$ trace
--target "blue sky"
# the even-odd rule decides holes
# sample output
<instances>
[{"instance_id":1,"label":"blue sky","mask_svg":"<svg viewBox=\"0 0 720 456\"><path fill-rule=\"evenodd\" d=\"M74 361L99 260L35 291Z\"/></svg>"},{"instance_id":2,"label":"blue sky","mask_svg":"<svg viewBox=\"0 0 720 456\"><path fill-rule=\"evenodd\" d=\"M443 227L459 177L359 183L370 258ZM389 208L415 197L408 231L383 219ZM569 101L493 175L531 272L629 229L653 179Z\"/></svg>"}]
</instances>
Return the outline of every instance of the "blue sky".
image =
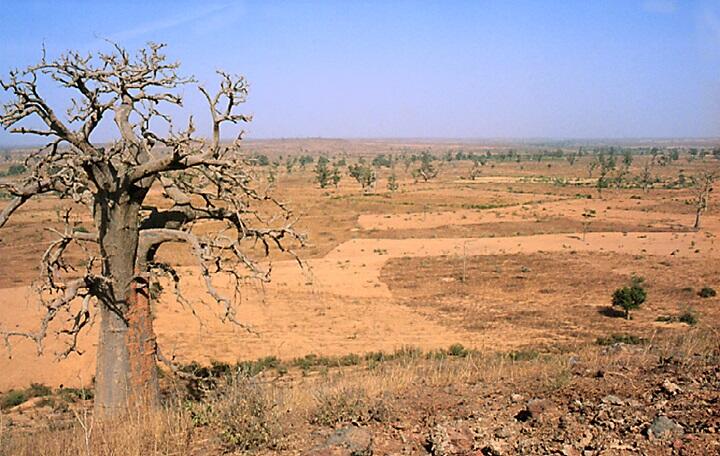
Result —
<instances>
[{"instance_id":1,"label":"blue sky","mask_svg":"<svg viewBox=\"0 0 720 456\"><path fill-rule=\"evenodd\" d=\"M249 138L296 137L353 137L562 138L699 137L720 136L720 1L625 0L617 1L426 1L200 2L174 1L26 1L0 0L0 74L36 62L43 42L52 57L67 49L92 50L107 49L106 37L134 50L148 41L167 42L169 57L183 61L183 71L211 86L216 67L246 75L252 87L246 109L255 119L246 128ZM203 112L202 100L186 89L186 114ZM19 137L0 132L0 144L23 143ZM49 99L62 106L62 93L48 87ZM98 132L103 140L113 137L110 127Z\"/></svg>"}]
</instances>

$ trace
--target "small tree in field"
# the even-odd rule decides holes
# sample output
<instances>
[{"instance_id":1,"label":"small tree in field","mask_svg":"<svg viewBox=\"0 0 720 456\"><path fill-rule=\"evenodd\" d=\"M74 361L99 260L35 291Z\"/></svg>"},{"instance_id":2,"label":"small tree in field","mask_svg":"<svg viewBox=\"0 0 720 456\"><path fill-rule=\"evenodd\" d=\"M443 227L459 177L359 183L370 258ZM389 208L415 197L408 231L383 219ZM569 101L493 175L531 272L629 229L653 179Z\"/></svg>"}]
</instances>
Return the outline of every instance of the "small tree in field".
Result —
<instances>
[{"instance_id":1,"label":"small tree in field","mask_svg":"<svg viewBox=\"0 0 720 456\"><path fill-rule=\"evenodd\" d=\"M388 177L387 188L388 190L393 193L399 189L399 185L397 181L397 177L393 166L390 176Z\"/></svg>"},{"instance_id":2,"label":"small tree in field","mask_svg":"<svg viewBox=\"0 0 720 456\"><path fill-rule=\"evenodd\" d=\"M600 174L597 180L596 186L599 196L602 197L602 189L608 187L608 177L611 172L616 169L616 159L614 155L606 156L604 154L600 154L597 158L597 162L600 168Z\"/></svg>"},{"instance_id":3,"label":"small tree in field","mask_svg":"<svg viewBox=\"0 0 720 456\"><path fill-rule=\"evenodd\" d=\"M332 172L329 166L329 161L325 156L320 156L317 161L314 170L315 175L315 179L319 186L323 189L329 186L333 181L332 176Z\"/></svg>"},{"instance_id":4,"label":"small tree in field","mask_svg":"<svg viewBox=\"0 0 720 456\"><path fill-rule=\"evenodd\" d=\"M49 138L49 144L26 159L32 174L15 184L4 184L3 189L14 197L0 212L0 228L32 197L51 196L67 200L75 207L85 207L96 230L79 230L68 224L43 255L38 293L46 312L36 331L0 328L0 335L9 347L12 338L26 337L36 343L39 351L52 323L63 326L57 333L68 341L62 357L78 351L77 337L97 315L99 322L95 384L95 410L100 414L117 414L132 405L158 404L157 352L148 293L160 275L171 279L179 302L192 306L183 296L180 273L157 253L163 244L184 244L195 257L207 294L218 304L223 319L237 324L235 301L217 289L215 279L221 277L235 297L246 280L268 281L270 269L261 267L257 259L267 256L272 246L285 252L287 239L303 240L292 228L293 217L285 205L259 190L251 161L238 150L242 131L231 144L221 143L221 126L248 122L250 118L235 111L246 99L248 87L245 78L218 71L220 86L216 92L197 86L209 109L210 139L197 137L193 117L180 129L164 111L166 106L182 104L181 89L195 83L194 79L178 75L179 63L167 62L162 45L150 44L133 55L116 44L110 52L93 55L69 52L52 61L43 56L38 64L12 72L0 85L11 96L0 112L0 124L11 132ZM41 93L42 80L53 82L65 90L69 106L66 111L56 111ZM97 143L91 136L105 118L117 134L111 142ZM89 256L84 265L70 264L64 254L72 244L80 244ZM152 188L161 198L146 199ZM273 220L271 227L262 220Z\"/></svg>"},{"instance_id":5,"label":"small tree in field","mask_svg":"<svg viewBox=\"0 0 720 456\"><path fill-rule=\"evenodd\" d=\"M715 181L720 173L717 169L713 171L704 171L691 178L692 185L691 189L692 193L691 203L695 208L695 218L693 226L694 230L699 230L701 227L701 216L708 208L710 197Z\"/></svg>"},{"instance_id":6,"label":"small tree in field","mask_svg":"<svg viewBox=\"0 0 720 456\"><path fill-rule=\"evenodd\" d=\"M437 177L439 171L438 167L433 164L434 156L427 151L423 151L419 158L420 162L420 166L412 172L413 178L417 181L421 179L426 182Z\"/></svg>"},{"instance_id":7,"label":"small tree in field","mask_svg":"<svg viewBox=\"0 0 720 456\"><path fill-rule=\"evenodd\" d=\"M631 280L630 286L628 286L616 289L612 298L612 305L623 309L625 314L625 318L629 320L630 318L630 310L637 309L646 301L647 293L643 285L644 279L641 277L633 276Z\"/></svg>"},{"instance_id":8,"label":"small tree in field","mask_svg":"<svg viewBox=\"0 0 720 456\"><path fill-rule=\"evenodd\" d=\"M581 214L583 218L582 225L583 229L583 233L582 240L585 241L586 237L586 233L587 233L592 222L592 219L596 217L596 211L592 209L585 209L583 213Z\"/></svg>"},{"instance_id":9,"label":"small tree in field","mask_svg":"<svg viewBox=\"0 0 720 456\"><path fill-rule=\"evenodd\" d=\"M336 162L336 163L333 164L333 167L330 178L333 185L336 189L337 189L342 178L342 175L340 169L340 164Z\"/></svg>"},{"instance_id":10,"label":"small tree in field","mask_svg":"<svg viewBox=\"0 0 720 456\"><path fill-rule=\"evenodd\" d=\"M479 160L474 160L468 176L470 180L475 180L480 176L482 172L481 167Z\"/></svg>"},{"instance_id":11,"label":"small tree in field","mask_svg":"<svg viewBox=\"0 0 720 456\"><path fill-rule=\"evenodd\" d=\"M348 166L348 173L360 184L365 193L369 193L374 187L377 180L377 175L373 167L363 162Z\"/></svg>"}]
</instances>

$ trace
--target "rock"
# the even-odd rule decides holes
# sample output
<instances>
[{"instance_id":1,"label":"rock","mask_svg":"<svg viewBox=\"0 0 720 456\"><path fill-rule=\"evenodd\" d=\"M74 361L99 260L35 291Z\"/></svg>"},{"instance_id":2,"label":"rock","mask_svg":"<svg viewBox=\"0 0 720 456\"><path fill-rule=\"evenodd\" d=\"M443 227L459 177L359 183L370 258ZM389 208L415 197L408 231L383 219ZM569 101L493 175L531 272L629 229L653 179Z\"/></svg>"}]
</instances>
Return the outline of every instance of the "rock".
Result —
<instances>
[{"instance_id":1,"label":"rock","mask_svg":"<svg viewBox=\"0 0 720 456\"><path fill-rule=\"evenodd\" d=\"M466 454L473 448L475 440L475 436L469 428L459 423L442 424L438 423L431 428L425 443L425 447L428 452L435 456L440 456L460 454Z\"/></svg>"},{"instance_id":2,"label":"rock","mask_svg":"<svg viewBox=\"0 0 720 456\"><path fill-rule=\"evenodd\" d=\"M662 390L667 393L671 395L675 395L682 392L682 388L681 388L676 384L667 379L665 380L664 380L661 386Z\"/></svg>"},{"instance_id":3,"label":"rock","mask_svg":"<svg viewBox=\"0 0 720 456\"><path fill-rule=\"evenodd\" d=\"M647 429L647 434L648 438L661 438L681 436L684 432L683 427L667 417L663 415L658 415L653 421Z\"/></svg>"},{"instance_id":4,"label":"rock","mask_svg":"<svg viewBox=\"0 0 720 456\"><path fill-rule=\"evenodd\" d=\"M352 426L336 430L333 434L328 437L324 443L305 454L308 456L312 455L325 456L372 456L373 452L373 438L371 433L364 429Z\"/></svg>"},{"instance_id":5,"label":"rock","mask_svg":"<svg viewBox=\"0 0 720 456\"><path fill-rule=\"evenodd\" d=\"M494 433L495 437L502 439L506 439L506 438L510 437L511 433L510 432L507 428L503 427L504 428L498 428Z\"/></svg>"},{"instance_id":6,"label":"rock","mask_svg":"<svg viewBox=\"0 0 720 456\"><path fill-rule=\"evenodd\" d=\"M522 410L515 415L516 421L525 422L531 420L540 420L554 405L551 401L544 399L535 399L529 401L525 409Z\"/></svg>"},{"instance_id":7,"label":"rock","mask_svg":"<svg viewBox=\"0 0 720 456\"><path fill-rule=\"evenodd\" d=\"M618 397L614 395L607 395L601 399L601 402L606 404L613 405L623 405L624 401Z\"/></svg>"},{"instance_id":8,"label":"rock","mask_svg":"<svg viewBox=\"0 0 720 456\"><path fill-rule=\"evenodd\" d=\"M561 451L561 454L565 456L580 456L580 452L572 446L570 445L564 445Z\"/></svg>"},{"instance_id":9,"label":"rock","mask_svg":"<svg viewBox=\"0 0 720 456\"><path fill-rule=\"evenodd\" d=\"M502 447L499 442L490 442L481 449L479 454L485 456L502 456L504 453Z\"/></svg>"},{"instance_id":10,"label":"rock","mask_svg":"<svg viewBox=\"0 0 720 456\"><path fill-rule=\"evenodd\" d=\"M524 399L524 397L522 395L518 394L512 394L510 397L510 398L513 403L517 403L523 401Z\"/></svg>"}]
</instances>

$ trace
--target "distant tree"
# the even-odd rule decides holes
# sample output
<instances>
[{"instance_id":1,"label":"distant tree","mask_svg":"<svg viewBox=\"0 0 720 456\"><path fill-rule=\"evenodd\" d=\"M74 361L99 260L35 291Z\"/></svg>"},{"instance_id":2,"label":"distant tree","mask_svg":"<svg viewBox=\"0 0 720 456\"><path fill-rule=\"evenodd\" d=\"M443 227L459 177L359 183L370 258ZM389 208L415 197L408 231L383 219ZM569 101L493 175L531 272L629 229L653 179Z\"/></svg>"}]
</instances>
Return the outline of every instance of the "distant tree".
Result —
<instances>
[{"instance_id":1,"label":"distant tree","mask_svg":"<svg viewBox=\"0 0 720 456\"><path fill-rule=\"evenodd\" d=\"M421 179L425 182L435 178L439 174L439 169L433 164L434 156L427 151L423 151L419 158L420 164L418 168L414 170L412 174L415 180L417 181Z\"/></svg>"},{"instance_id":2,"label":"distant tree","mask_svg":"<svg viewBox=\"0 0 720 456\"><path fill-rule=\"evenodd\" d=\"M566 157L566 159L570 165L571 166L573 166L577 159L578 155L577 153L569 153Z\"/></svg>"},{"instance_id":3,"label":"distant tree","mask_svg":"<svg viewBox=\"0 0 720 456\"><path fill-rule=\"evenodd\" d=\"M285 164L286 170L288 175L293 173L294 167L297 162L297 157L287 157Z\"/></svg>"},{"instance_id":4,"label":"distant tree","mask_svg":"<svg viewBox=\"0 0 720 456\"><path fill-rule=\"evenodd\" d=\"M482 170L481 169L480 161L478 160L474 160L468 176L470 180L474 180L481 175Z\"/></svg>"},{"instance_id":5,"label":"distant tree","mask_svg":"<svg viewBox=\"0 0 720 456\"><path fill-rule=\"evenodd\" d=\"M270 161L266 154L257 153L253 154L250 158L250 162L257 166L265 167L270 165Z\"/></svg>"},{"instance_id":6,"label":"distant tree","mask_svg":"<svg viewBox=\"0 0 720 456\"><path fill-rule=\"evenodd\" d=\"M268 172L268 181L270 184L274 184L276 182L280 165L280 161L274 160L270 165Z\"/></svg>"},{"instance_id":7,"label":"distant tree","mask_svg":"<svg viewBox=\"0 0 720 456\"><path fill-rule=\"evenodd\" d=\"M325 156L320 156L317 161L314 170L315 180L319 185L323 189L329 186L332 182L332 172L328 165L329 161Z\"/></svg>"},{"instance_id":8,"label":"distant tree","mask_svg":"<svg viewBox=\"0 0 720 456\"><path fill-rule=\"evenodd\" d=\"M588 164L587 166L588 176L589 179L592 179L594 170L596 169L598 165L598 161L596 160L591 160Z\"/></svg>"},{"instance_id":9,"label":"distant tree","mask_svg":"<svg viewBox=\"0 0 720 456\"><path fill-rule=\"evenodd\" d=\"M342 175L340 169L340 163L334 163L330 178L332 183L335 188L338 188L340 182L342 178Z\"/></svg>"},{"instance_id":10,"label":"distant tree","mask_svg":"<svg viewBox=\"0 0 720 456\"><path fill-rule=\"evenodd\" d=\"M394 168L393 167L390 176L388 177L387 188L390 192L394 192L398 190L399 186Z\"/></svg>"},{"instance_id":11,"label":"distant tree","mask_svg":"<svg viewBox=\"0 0 720 456\"><path fill-rule=\"evenodd\" d=\"M597 162L600 169L600 173L598 177L596 186L599 196L602 197L602 190L608 187L608 177L611 172L616 169L616 159L615 155L605 155L601 153L597 157Z\"/></svg>"},{"instance_id":12,"label":"distant tree","mask_svg":"<svg viewBox=\"0 0 720 456\"><path fill-rule=\"evenodd\" d=\"M388 168L392 166L393 162L392 156L389 157L384 154L379 154L373 158L372 163L373 166L379 168L383 167L387 167Z\"/></svg>"},{"instance_id":13,"label":"distant tree","mask_svg":"<svg viewBox=\"0 0 720 456\"><path fill-rule=\"evenodd\" d=\"M633 162L633 160L632 151L629 149L625 149L623 152L623 165L626 170L629 169Z\"/></svg>"},{"instance_id":14,"label":"distant tree","mask_svg":"<svg viewBox=\"0 0 720 456\"><path fill-rule=\"evenodd\" d=\"M644 192L647 193L650 186L653 182L652 173L652 168L655 162L655 157L645 160L640 176L640 181Z\"/></svg>"},{"instance_id":15,"label":"distant tree","mask_svg":"<svg viewBox=\"0 0 720 456\"><path fill-rule=\"evenodd\" d=\"M630 311L638 308L646 301L647 293L643 285L644 279L638 276L632 276L630 286L616 289L612 297L612 305L623 309L625 314L625 318L629 320L630 318Z\"/></svg>"},{"instance_id":16,"label":"distant tree","mask_svg":"<svg viewBox=\"0 0 720 456\"><path fill-rule=\"evenodd\" d=\"M360 162L349 166L348 171L350 176L354 178L361 186L364 192L367 193L371 191L374 187L377 179L377 175L373 167L363 162Z\"/></svg>"},{"instance_id":17,"label":"distant tree","mask_svg":"<svg viewBox=\"0 0 720 456\"><path fill-rule=\"evenodd\" d=\"M587 232L590 226L592 219L596 217L596 211L592 209L585 209L582 214L583 220L582 224L583 230L583 235L582 240L585 241Z\"/></svg>"},{"instance_id":18,"label":"distant tree","mask_svg":"<svg viewBox=\"0 0 720 456\"><path fill-rule=\"evenodd\" d=\"M414 155L407 155L407 154L402 157L405 172L407 173L410 167L417 159L418 158Z\"/></svg>"},{"instance_id":19,"label":"distant tree","mask_svg":"<svg viewBox=\"0 0 720 456\"><path fill-rule=\"evenodd\" d=\"M720 172L719 170L714 170L712 171L703 171L692 177L691 178L691 187L692 195L691 204L695 207L696 213L693 228L698 231L701 227L701 215L707 210L709 203L710 195L713 190L714 184Z\"/></svg>"},{"instance_id":20,"label":"distant tree","mask_svg":"<svg viewBox=\"0 0 720 456\"><path fill-rule=\"evenodd\" d=\"M302 170L305 170L307 165L312 163L314 162L314 158L310 155L301 155L298 160Z\"/></svg>"}]
</instances>

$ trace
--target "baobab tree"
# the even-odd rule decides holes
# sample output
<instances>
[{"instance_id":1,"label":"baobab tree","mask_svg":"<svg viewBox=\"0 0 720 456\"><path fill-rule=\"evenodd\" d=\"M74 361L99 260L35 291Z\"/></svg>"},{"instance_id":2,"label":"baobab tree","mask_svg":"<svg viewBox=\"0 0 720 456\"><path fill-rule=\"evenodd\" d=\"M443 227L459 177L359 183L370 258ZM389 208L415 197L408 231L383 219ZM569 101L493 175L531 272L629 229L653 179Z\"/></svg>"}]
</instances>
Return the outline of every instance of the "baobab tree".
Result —
<instances>
[{"instance_id":1,"label":"baobab tree","mask_svg":"<svg viewBox=\"0 0 720 456\"><path fill-rule=\"evenodd\" d=\"M197 84L197 89L208 106L211 138L198 137L192 115L181 129L165 112L170 105L182 105L181 89L197 83L193 78L179 75L179 63L167 61L162 45L150 43L134 54L113 43L107 53L87 54L68 52L51 61L44 54L38 64L12 71L0 84L9 97L0 115L0 124L12 133L35 135L49 139L49 143L26 159L31 174L22 181L2 186L14 198L0 211L0 227L4 226L17 210L31 198L45 196L67 199L89 211L96 231L80 232L68 224L43 255L38 294L46 311L36 330L23 331L0 329L0 335L9 347L14 338L27 338L35 342L40 353L51 326L70 322L57 333L67 338L67 347L58 355L65 356L78 351L78 336L98 314L100 322L95 383L95 409L102 414L120 413L129 405L158 403L156 348L148 299L148 285L164 276L170 279L179 303L192 306L183 296L180 273L157 252L164 243L184 243L195 258L208 295L219 306L221 318L242 326L236 315L236 300L241 286L249 280L269 281L269 267L258 262L274 248L293 254L288 246L303 240L294 230L292 214L285 205L256 188L252 168L238 148L242 130L231 143L221 142L221 126L246 123L251 118L236 111L245 100L249 89L245 78L219 71L220 88L213 92ZM54 82L67 94L69 107L66 112L56 111L41 93L42 81ZM63 256L72 244L86 244L90 256L84 266L70 265ZM99 143L91 136L104 121L117 133L112 143ZM147 197L152 188L162 195L161 202L153 206Z\"/></svg>"}]
</instances>

